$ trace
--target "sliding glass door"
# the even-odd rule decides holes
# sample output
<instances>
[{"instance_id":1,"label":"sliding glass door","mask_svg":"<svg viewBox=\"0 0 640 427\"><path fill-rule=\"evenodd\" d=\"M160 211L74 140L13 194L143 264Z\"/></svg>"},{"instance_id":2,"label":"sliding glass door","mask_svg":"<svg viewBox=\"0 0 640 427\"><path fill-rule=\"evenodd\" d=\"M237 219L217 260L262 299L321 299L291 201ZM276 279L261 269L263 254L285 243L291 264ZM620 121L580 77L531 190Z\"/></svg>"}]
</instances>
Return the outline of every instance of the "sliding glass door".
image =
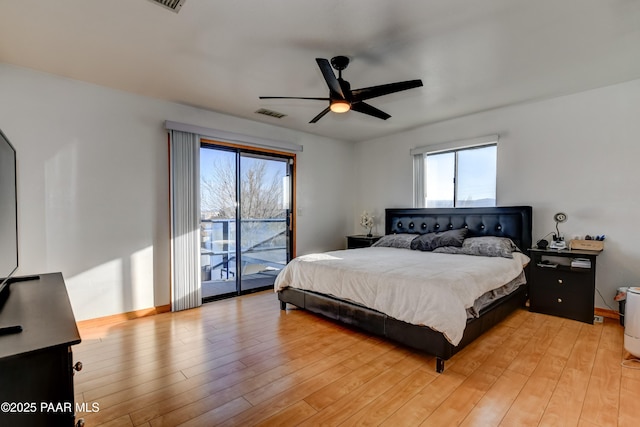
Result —
<instances>
[{"instance_id":1,"label":"sliding glass door","mask_svg":"<svg viewBox=\"0 0 640 427\"><path fill-rule=\"evenodd\" d=\"M239 234L239 251L241 272L240 276L240 291L256 289L272 286L276 275L289 260L287 219L289 207L290 182L289 163L286 159L282 159L247 153L240 153L240 191L239 208L241 215Z\"/></svg>"},{"instance_id":2,"label":"sliding glass door","mask_svg":"<svg viewBox=\"0 0 640 427\"><path fill-rule=\"evenodd\" d=\"M272 287L277 274L291 258L292 238L291 216L293 176L293 156L263 152L232 147L202 144L201 151L201 238L202 293L204 301L265 289Z\"/></svg>"}]
</instances>

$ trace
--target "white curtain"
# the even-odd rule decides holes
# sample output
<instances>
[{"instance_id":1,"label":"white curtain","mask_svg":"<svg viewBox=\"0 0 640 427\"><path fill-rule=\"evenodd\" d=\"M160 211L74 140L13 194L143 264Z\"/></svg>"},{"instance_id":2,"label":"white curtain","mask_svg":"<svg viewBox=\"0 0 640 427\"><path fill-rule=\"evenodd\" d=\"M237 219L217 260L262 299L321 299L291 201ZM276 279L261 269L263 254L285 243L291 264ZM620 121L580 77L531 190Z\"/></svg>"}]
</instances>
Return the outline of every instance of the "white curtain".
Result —
<instances>
[{"instance_id":1,"label":"white curtain","mask_svg":"<svg viewBox=\"0 0 640 427\"><path fill-rule=\"evenodd\" d=\"M172 311L178 311L200 306L202 302L200 275L200 195L199 182L200 174L199 167L200 137L195 134L172 130L170 134L170 193L171 215L171 267Z\"/></svg>"}]
</instances>

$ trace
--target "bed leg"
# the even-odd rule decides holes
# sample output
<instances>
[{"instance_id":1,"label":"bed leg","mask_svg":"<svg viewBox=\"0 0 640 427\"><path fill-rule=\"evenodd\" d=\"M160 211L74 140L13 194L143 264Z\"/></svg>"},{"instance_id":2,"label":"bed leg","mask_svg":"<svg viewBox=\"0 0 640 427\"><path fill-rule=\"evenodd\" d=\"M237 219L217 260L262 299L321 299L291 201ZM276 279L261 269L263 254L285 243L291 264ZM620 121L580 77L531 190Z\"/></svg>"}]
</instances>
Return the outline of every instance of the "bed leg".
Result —
<instances>
[{"instance_id":1,"label":"bed leg","mask_svg":"<svg viewBox=\"0 0 640 427\"><path fill-rule=\"evenodd\" d=\"M438 357L436 359L436 372L438 373L442 373L444 370L445 361L442 359Z\"/></svg>"},{"instance_id":2,"label":"bed leg","mask_svg":"<svg viewBox=\"0 0 640 427\"><path fill-rule=\"evenodd\" d=\"M280 309L284 311L286 310L286 305L287 303L283 301L280 301Z\"/></svg>"}]
</instances>

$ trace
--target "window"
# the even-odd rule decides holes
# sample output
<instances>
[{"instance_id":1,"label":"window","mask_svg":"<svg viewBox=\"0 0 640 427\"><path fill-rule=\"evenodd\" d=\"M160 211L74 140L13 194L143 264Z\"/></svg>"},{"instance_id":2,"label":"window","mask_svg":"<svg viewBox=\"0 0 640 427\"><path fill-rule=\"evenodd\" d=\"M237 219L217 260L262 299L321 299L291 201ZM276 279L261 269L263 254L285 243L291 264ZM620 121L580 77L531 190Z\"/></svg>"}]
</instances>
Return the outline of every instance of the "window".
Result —
<instances>
[{"instance_id":1,"label":"window","mask_svg":"<svg viewBox=\"0 0 640 427\"><path fill-rule=\"evenodd\" d=\"M478 139L471 142L483 142L478 145L470 145L469 141L424 147L412 150L414 156L415 198L414 203L416 207L440 208L445 207L465 207L496 206L497 136Z\"/></svg>"}]
</instances>

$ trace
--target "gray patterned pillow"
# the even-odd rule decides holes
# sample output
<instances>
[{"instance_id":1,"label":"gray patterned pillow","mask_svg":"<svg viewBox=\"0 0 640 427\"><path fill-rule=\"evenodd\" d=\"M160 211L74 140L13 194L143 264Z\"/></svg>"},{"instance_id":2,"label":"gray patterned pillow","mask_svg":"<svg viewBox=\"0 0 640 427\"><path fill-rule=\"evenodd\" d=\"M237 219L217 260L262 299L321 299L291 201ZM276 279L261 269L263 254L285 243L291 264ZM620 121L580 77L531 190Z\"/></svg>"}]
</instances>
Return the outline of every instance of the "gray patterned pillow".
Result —
<instances>
[{"instance_id":1,"label":"gray patterned pillow","mask_svg":"<svg viewBox=\"0 0 640 427\"><path fill-rule=\"evenodd\" d=\"M444 247L439 247L433 250L434 253L458 254L467 254L462 247L448 246L442 246Z\"/></svg>"},{"instance_id":2,"label":"gray patterned pillow","mask_svg":"<svg viewBox=\"0 0 640 427\"><path fill-rule=\"evenodd\" d=\"M498 257L513 258L512 252L520 252L519 250L512 240L508 238L492 236L484 236L482 237L474 237L465 239L461 248L439 248L433 251L435 252L442 253L450 253L471 255L493 257Z\"/></svg>"},{"instance_id":3,"label":"gray patterned pillow","mask_svg":"<svg viewBox=\"0 0 640 427\"><path fill-rule=\"evenodd\" d=\"M469 230L464 228L462 229L450 230L438 233L428 233L418 237L411 242L411 249L425 251L432 251L437 248L447 246L451 246L458 247L462 246L463 242L468 231Z\"/></svg>"},{"instance_id":4,"label":"gray patterned pillow","mask_svg":"<svg viewBox=\"0 0 640 427\"><path fill-rule=\"evenodd\" d=\"M411 249L411 242L419 235L415 234L410 234L404 233L402 234L393 234L384 236L373 244L372 247L387 247L398 248Z\"/></svg>"}]
</instances>

